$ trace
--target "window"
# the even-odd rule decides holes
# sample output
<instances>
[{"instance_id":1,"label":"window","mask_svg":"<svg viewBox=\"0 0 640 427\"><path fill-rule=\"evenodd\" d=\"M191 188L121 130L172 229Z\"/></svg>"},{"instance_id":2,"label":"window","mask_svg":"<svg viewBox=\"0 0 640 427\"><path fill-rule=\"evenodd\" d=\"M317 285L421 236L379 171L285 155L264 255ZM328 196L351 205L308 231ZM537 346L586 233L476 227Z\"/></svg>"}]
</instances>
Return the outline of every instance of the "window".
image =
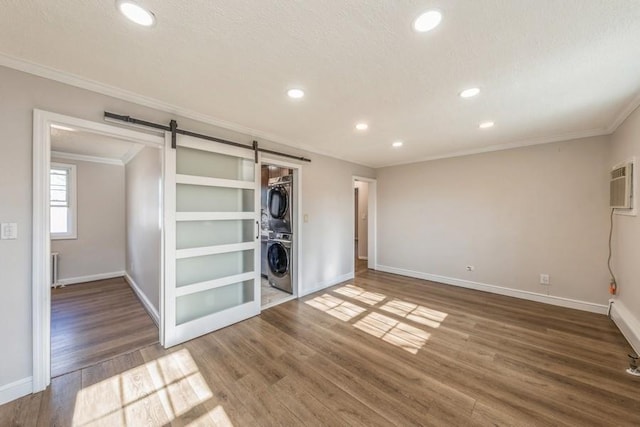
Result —
<instances>
[{"instance_id":1,"label":"window","mask_svg":"<svg viewBox=\"0 0 640 427\"><path fill-rule=\"evenodd\" d=\"M76 226L77 220L76 197L76 166L71 164L51 163L50 176L50 231L51 239L77 239Z\"/></svg>"}]
</instances>

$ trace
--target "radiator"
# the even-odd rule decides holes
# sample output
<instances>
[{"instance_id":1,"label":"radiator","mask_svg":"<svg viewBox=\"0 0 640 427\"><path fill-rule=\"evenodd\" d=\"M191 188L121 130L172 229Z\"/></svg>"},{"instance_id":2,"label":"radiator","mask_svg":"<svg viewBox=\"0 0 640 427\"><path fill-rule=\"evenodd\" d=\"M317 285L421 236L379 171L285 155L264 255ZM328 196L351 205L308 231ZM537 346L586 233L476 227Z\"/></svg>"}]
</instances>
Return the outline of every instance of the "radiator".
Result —
<instances>
[{"instance_id":1,"label":"radiator","mask_svg":"<svg viewBox=\"0 0 640 427\"><path fill-rule=\"evenodd\" d=\"M56 287L58 286L58 282L59 260L59 255L57 252L53 252L52 254L51 252L51 286L55 288Z\"/></svg>"}]
</instances>

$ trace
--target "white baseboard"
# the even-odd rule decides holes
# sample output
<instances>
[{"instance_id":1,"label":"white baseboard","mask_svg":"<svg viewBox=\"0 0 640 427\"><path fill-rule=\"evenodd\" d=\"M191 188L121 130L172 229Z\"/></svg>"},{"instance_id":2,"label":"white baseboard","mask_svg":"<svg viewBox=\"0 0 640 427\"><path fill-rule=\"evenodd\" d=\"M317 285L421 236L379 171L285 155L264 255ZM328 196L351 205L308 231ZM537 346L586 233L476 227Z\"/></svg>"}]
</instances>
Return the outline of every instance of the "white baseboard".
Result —
<instances>
[{"instance_id":1,"label":"white baseboard","mask_svg":"<svg viewBox=\"0 0 640 427\"><path fill-rule=\"evenodd\" d=\"M338 276L328 280L319 283L309 289L303 289L300 294L300 298L310 294L320 291L324 289L346 281L354 278L354 272L351 272L344 275Z\"/></svg>"},{"instance_id":2,"label":"white baseboard","mask_svg":"<svg viewBox=\"0 0 640 427\"><path fill-rule=\"evenodd\" d=\"M368 256L358 256L358 259L361 260L368 260Z\"/></svg>"},{"instance_id":3,"label":"white baseboard","mask_svg":"<svg viewBox=\"0 0 640 427\"><path fill-rule=\"evenodd\" d=\"M627 340L636 353L636 354L640 354L640 320L635 317L619 299L615 299L611 301L611 307L610 316L611 318Z\"/></svg>"},{"instance_id":4,"label":"white baseboard","mask_svg":"<svg viewBox=\"0 0 640 427\"><path fill-rule=\"evenodd\" d=\"M2 386L0 386L0 405L7 403L24 396L33 393L32 382L32 377L28 377Z\"/></svg>"},{"instance_id":5,"label":"white baseboard","mask_svg":"<svg viewBox=\"0 0 640 427\"><path fill-rule=\"evenodd\" d=\"M150 316L159 328L159 313L131 276L126 272L124 276L132 289L139 299Z\"/></svg>"},{"instance_id":6,"label":"white baseboard","mask_svg":"<svg viewBox=\"0 0 640 427\"><path fill-rule=\"evenodd\" d=\"M606 314L608 309L608 305L599 304L578 300L542 294L471 281L409 270L396 268L378 264L375 269L381 271L421 279L456 286L497 294L554 305L569 308L592 312L602 314Z\"/></svg>"},{"instance_id":7,"label":"white baseboard","mask_svg":"<svg viewBox=\"0 0 640 427\"><path fill-rule=\"evenodd\" d=\"M117 271L115 272L103 273L92 275L82 276L64 279L59 279L56 285L63 285L63 286L94 281L114 278L126 276L124 271Z\"/></svg>"}]
</instances>

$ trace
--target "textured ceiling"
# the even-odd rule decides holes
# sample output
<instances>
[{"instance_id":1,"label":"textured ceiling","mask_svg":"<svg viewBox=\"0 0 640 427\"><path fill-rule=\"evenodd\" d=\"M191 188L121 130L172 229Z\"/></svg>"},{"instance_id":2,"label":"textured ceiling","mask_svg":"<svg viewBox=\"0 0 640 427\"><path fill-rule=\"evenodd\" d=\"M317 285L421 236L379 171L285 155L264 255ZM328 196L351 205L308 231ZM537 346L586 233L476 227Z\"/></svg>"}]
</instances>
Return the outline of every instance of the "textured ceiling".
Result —
<instances>
[{"instance_id":1,"label":"textured ceiling","mask_svg":"<svg viewBox=\"0 0 640 427\"><path fill-rule=\"evenodd\" d=\"M425 0L421 1L325 0L193 0L187 1L139 0L156 13L158 24L151 29L135 26L117 12L114 1L58 0L3 0L0 18L0 52L12 57L40 64L150 97L179 108L254 130L254 134L375 167L486 149L497 145L541 142L609 132L637 100L640 87L640 0ZM432 32L417 35L410 27L418 13L435 7L443 12L443 23ZM291 86L303 87L308 95L300 101L289 100L284 93ZM456 95L468 86L480 86L482 94L466 101ZM358 120L368 121L370 130L360 133L353 129ZM483 119L497 122L494 128L480 131L477 126ZM396 138L406 142L401 149L390 148Z\"/></svg>"}]
</instances>

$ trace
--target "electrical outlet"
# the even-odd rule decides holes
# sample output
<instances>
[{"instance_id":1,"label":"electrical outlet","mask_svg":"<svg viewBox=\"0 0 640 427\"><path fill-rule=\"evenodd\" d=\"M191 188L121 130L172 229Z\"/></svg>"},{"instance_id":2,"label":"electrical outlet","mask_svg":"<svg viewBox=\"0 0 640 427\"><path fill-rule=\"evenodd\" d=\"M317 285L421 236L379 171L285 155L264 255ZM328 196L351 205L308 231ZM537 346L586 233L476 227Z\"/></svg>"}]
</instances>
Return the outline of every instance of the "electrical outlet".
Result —
<instances>
[{"instance_id":1,"label":"electrical outlet","mask_svg":"<svg viewBox=\"0 0 640 427\"><path fill-rule=\"evenodd\" d=\"M545 285L550 285L550 278L549 274L540 274L540 284Z\"/></svg>"},{"instance_id":2,"label":"electrical outlet","mask_svg":"<svg viewBox=\"0 0 640 427\"><path fill-rule=\"evenodd\" d=\"M472 265L467 265L466 268L467 271L474 271L475 269L476 268Z\"/></svg>"}]
</instances>

